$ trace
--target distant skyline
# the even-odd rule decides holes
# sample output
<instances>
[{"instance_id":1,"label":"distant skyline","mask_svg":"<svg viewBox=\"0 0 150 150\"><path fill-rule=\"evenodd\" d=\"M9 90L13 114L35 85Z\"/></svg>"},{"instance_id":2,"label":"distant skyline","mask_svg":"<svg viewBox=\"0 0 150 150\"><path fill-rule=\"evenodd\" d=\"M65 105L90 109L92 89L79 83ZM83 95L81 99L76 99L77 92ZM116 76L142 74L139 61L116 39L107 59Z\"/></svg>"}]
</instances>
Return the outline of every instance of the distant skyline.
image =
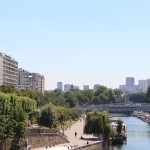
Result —
<instances>
[{"instance_id":1,"label":"distant skyline","mask_svg":"<svg viewBox=\"0 0 150 150\"><path fill-rule=\"evenodd\" d=\"M12 1L0 1L0 52L7 54L16 59L19 63L19 67L32 72L36 72L45 75L46 90L56 89L58 81L65 83L77 85L82 89L85 84L90 86L92 89L94 84L98 84L113 88L118 88L120 85L125 83L125 77L135 77L136 84L138 80L150 78L150 57L150 21L149 17L150 13L150 0L92 0L78 0L74 1L66 0L57 0L53 1L47 0L42 1L36 0L28 1L30 0L22 1L16 0Z\"/></svg>"}]
</instances>

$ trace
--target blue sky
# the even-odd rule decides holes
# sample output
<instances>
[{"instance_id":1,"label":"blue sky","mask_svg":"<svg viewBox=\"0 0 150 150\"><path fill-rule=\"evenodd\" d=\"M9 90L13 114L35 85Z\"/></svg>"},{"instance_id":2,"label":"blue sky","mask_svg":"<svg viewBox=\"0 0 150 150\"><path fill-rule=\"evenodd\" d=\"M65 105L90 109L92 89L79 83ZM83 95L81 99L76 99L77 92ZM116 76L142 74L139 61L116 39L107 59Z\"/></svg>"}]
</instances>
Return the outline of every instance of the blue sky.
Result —
<instances>
[{"instance_id":1,"label":"blue sky","mask_svg":"<svg viewBox=\"0 0 150 150\"><path fill-rule=\"evenodd\" d=\"M115 88L124 83L127 76L134 76L137 80L150 78L150 9L150 0L42 0L44 1L38 0L0 0L0 51L13 57L19 62L19 66L28 71L41 73L45 76L46 86L47 90L56 88L57 81L61 81L64 83L71 83L75 85L79 85L82 89L83 84L89 84L91 88L97 83L110 87Z\"/></svg>"}]
</instances>

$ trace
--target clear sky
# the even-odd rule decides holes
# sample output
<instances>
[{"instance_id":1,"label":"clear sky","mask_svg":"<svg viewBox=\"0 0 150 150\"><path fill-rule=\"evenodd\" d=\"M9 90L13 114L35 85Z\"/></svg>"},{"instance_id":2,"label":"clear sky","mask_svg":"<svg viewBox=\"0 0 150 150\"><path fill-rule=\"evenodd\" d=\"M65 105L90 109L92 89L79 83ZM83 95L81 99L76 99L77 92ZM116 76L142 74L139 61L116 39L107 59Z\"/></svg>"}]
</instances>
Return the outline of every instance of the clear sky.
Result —
<instances>
[{"instance_id":1,"label":"clear sky","mask_svg":"<svg viewBox=\"0 0 150 150\"><path fill-rule=\"evenodd\" d=\"M137 80L150 78L150 0L0 0L0 52L10 55L18 61L20 67L31 72L36 72L45 75L46 88L47 90L56 88L57 81L61 81L64 83L71 83L75 85L79 85L82 89L83 84L89 84L91 89L97 83L110 87L115 88L124 83L127 76L134 76Z\"/></svg>"}]
</instances>

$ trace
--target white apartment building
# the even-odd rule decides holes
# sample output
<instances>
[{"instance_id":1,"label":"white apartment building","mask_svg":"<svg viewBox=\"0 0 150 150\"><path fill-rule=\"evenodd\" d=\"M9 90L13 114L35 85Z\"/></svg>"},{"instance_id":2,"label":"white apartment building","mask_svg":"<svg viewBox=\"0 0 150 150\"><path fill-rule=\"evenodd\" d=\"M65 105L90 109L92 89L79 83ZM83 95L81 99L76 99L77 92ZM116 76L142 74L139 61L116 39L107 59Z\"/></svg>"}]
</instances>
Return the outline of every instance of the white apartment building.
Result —
<instances>
[{"instance_id":1,"label":"white apartment building","mask_svg":"<svg viewBox=\"0 0 150 150\"><path fill-rule=\"evenodd\" d=\"M31 84L29 76L30 76L30 75L29 71L25 70L24 70L21 68L19 68L18 71L18 89L30 89Z\"/></svg>"},{"instance_id":2,"label":"white apartment building","mask_svg":"<svg viewBox=\"0 0 150 150\"><path fill-rule=\"evenodd\" d=\"M45 80L44 76L38 73L30 73L30 77L29 75L31 85L30 89L35 90L36 90L43 93L45 89Z\"/></svg>"},{"instance_id":3,"label":"white apartment building","mask_svg":"<svg viewBox=\"0 0 150 150\"><path fill-rule=\"evenodd\" d=\"M18 81L18 62L13 58L5 54L1 53L0 54L0 85L10 84L16 87L17 87Z\"/></svg>"},{"instance_id":4,"label":"white apartment building","mask_svg":"<svg viewBox=\"0 0 150 150\"><path fill-rule=\"evenodd\" d=\"M21 68L19 68L18 71L18 89L27 89L36 90L43 93L45 89L45 81L44 76L37 73L31 73L28 71L24 70Z\"/></svg>"}]
</instances>

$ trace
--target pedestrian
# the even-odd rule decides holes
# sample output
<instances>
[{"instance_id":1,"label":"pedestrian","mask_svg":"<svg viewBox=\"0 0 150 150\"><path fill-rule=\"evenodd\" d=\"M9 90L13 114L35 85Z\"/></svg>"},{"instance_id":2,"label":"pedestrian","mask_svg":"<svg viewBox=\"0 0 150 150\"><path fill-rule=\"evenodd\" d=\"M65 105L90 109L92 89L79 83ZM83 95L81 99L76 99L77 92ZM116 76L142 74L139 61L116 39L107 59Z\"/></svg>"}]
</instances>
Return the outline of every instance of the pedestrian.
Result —
<instances>
[{"instance_id":1,"label":"pedestrian","mask_svg":"<svg viewBox=\"0 0 150 150\"><path fill-rule=\"evenodd\" d=\"M77 132L75 132L75 138L77 136Z\"/></svg>"}]
</instances>

